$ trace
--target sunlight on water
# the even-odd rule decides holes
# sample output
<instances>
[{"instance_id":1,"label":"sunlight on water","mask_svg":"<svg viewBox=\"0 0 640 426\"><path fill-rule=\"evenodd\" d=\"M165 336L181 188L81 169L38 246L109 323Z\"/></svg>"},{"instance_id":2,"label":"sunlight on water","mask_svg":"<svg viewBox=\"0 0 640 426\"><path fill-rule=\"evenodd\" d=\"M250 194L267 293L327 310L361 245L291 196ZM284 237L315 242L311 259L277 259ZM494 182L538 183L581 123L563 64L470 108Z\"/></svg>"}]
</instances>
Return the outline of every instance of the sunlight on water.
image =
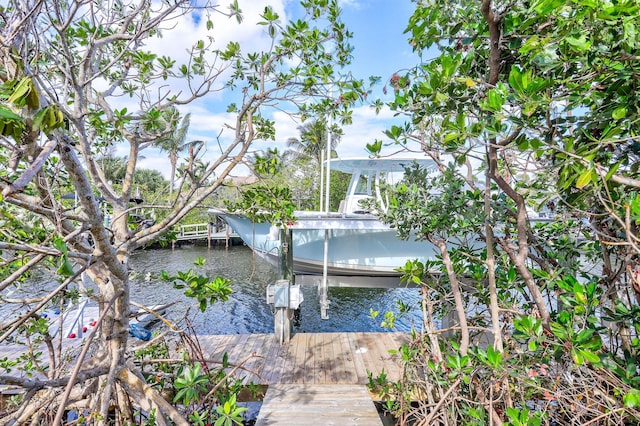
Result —
<instances>
[{"instance_id":1,"label":"sunlight on water","mask_svg":"<svg viewBox=\"0 0 640 426\"><path fill-rule=\"evenodd\" d=\"M168 316L173 321L181 321L188 309L190 321L198 334L273 333L273 315L265 300L266 286L275 282L278 270L260 258L255 258L247 247L216 248L196 247L192 246L174 249L138 251L132 255L130 265L132 269L131 292L132 300L148 305L162 304L177 301ZM396 331L409 331L412 324L419 328L421 319L418 288L329 288L329 320L321 320L316 286L303 286L304 301L300 313L300 323L293 332L384 331L379 325L383 313L388 310L396 310L396 301L400 299L412 307L410 314L398 321ZM198 270L212 279L219 275L231 279L234 292L227 302L214 304L201 314L195 301L184 296L181 290L174 289L170 283L159 280L160 273L163 269L170 273L191 268ZM370 308L380 311L380 317L375 321L369 317ZM200 256L207 261L203 267L197 267L192 264Z\"/></svg>"}]
</instances>

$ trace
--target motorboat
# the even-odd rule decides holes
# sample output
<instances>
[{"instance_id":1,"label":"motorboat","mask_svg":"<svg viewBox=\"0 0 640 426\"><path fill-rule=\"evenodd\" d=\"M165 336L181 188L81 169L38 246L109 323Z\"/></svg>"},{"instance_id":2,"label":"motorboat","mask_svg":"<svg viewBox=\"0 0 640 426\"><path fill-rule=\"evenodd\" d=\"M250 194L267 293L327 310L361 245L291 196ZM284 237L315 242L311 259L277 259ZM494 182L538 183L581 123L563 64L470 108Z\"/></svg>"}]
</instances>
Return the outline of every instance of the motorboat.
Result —
<instances>
[{"instance_id":1,"label":"motorboat","mask_svg":"<svg viewBox=\"0 0 640 426\"><path fill-rule=\"evenodd\" d=\"M93 303L87 298L83 298L76 303L71 303L62 311L54 308L46 310L42 315L48 322L49 326L49 333L52 337L56 337L59 333L63 338L70 339L81 338L97 326L97 322L100 316L98 306ZM146 307L133 303L130 309L129 328L130 335L141 340L150 340L152 334L150 328L166 313L168 308L175 303L164 304ZM62 329L61 333L58 332Z\"/></svg>"},{"instance_id":2,"label":"motorboat","mask_svg":"<svg viewBox=\"0 0 640 426\"><path fill-rule=\"evenodd\" d=\"M327 290L328 286L385 287L401 285L399 269L409 261L416 260L423 262L435 259L441 252L432 242L413 238L401 239L396 229L378 219L377 212L388 209L389 201L384 191L384 184L393 184L400 181L406 169L418 164L421 168L436 171L436 165L433 160L422 158L350 158L330 160L331 170L337 170L351 175L346 195L337 212L321 211L294 211L295 222L287 224L287 228L292 230L291 235L294 274L296 284L318 284L322 318L328 318L327 311L329 304ZM209 213L223 219L255 253L276 265L280 265L280 254L282 250L281 229L270 224L256 222L241 212L231 212L210 208ZM551 215L530 213L530 220L534 222L546 222L555 220ZM481 241L467 238L462 241L449 240L447 244L453 247L466 243L482 245ZM376 202L364 202L369 199Z\"/></svg>"},{"instance_id":3,"label":"motorboat","mask_svg":"<svg viewBox=\"0 0 640 426\"><path fill-rule=\"evenodd\" d=\"M295 211L295 222L287 225L292 230L293 254L293 266L295 274L328 274L334 276L352 276L399 277L400 273L395 269L403 266L409 259L423 261L434 258L438 252L437 248L427 241L403 240L397 236L397 230L380 221L370 206L363 200L376 200L376 209L386 209L389 201L385 196L382 183L393 183L394 178L399 180L406 167L416 163L421 167L433 169L436 165L432 160L421 158L350 158L346 159L332 159L330 163L331 171L340 171L352 175L345 198L341 201L339 211ZM254 252L275 264L279 263L279 231L269 223L256 223L244 214L228 212L210 208L209 213L222 218Z\"/></svg>"}]
</instances>

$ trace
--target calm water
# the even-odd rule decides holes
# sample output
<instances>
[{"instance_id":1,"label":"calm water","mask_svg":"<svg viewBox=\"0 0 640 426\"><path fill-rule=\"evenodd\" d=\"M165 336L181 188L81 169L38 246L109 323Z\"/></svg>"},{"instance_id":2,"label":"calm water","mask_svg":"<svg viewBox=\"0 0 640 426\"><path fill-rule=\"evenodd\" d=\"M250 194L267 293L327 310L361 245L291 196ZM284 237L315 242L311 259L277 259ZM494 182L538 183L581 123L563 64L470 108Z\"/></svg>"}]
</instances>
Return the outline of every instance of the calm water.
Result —
<instances>
[{"instance_id":1,"label":"calm water","mask_svg":"<svg viewBox=\"0 0 640 426\"><path fill-rule=\"evenodd\" d=\"M148 305L159 304L176 301L168 316L172 321L182 320L188 310L189 318L197 333L204 334L273 333L273 315L265 300L266 286L275 282L278 271L272 265L257 257L246 247L212 248L193 246L174 249L138 251L133 254L130 263L132 270L132 300ZM304 301L301 307L301 325L295 327L294 332L385 331L378 325L384 312L390 310L396 311L397 299L412 306L410 314L397 322L397 331L409 331L413 323L419 328L421 322L418 288L329 288L330 304L329 319L321 320L316 286L303 286ZM219 275L232 280L233 293L227 302L214 304L201 314L194 300L183 295L183 291L174 289L172 284L159 280L161 269L171 273L191 268L212 279ZM369 316L370 308L380 311L380 317L375 321ZM205 266L194 266L193 262L199 257L205 258Z\"/></svg>"}]
</instances>

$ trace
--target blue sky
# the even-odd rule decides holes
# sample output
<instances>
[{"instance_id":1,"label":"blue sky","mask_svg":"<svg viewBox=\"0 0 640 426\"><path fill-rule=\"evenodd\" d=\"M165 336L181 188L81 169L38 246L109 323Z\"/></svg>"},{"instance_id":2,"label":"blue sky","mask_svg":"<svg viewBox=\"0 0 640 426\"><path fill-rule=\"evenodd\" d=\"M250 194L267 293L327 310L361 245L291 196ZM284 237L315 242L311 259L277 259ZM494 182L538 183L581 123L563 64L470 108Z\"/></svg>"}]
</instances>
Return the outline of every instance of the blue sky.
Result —
<instances>
[{"instance_id":1,"label":"blue sky","mask_svg":"<svg viewBox=\"0 0 640 426\"><path fill-rule=\"evenodd\" d=\"M354 59L350 69L355 76L366 80L373 75L382 77L383 82L388 80L394 72L415 65L419 60L418 55L413 52L403 31L416 6L411 0L341 0L342 18L348 29L355 35L351 43L354 47ZM226 44L229 39L239 41L244 50L260 50L260 44L265 38L259 32L263 28L253 24L266 5L270 5L282 16L298 18L295 14L299 9L299 0L238 0L244 19L241 32L235 22L221 19L215 22L216 41ZM384 139L383 130L399 119L392 119L393 114L388 110L377 116L368 105L361 105L354 110L354 124L343 128L344 133L337 150L340 157L366 156L365 145L377 139ZM206 140L210 149L210 155L215 155L220 129L234 117L225 113L227 102L222 91L182 109L182 111L191 113L190 139ZM191 40L201 36L200 29L191 21L186 20L167 36L155 48L174 53L184 51L180 43L185 40ZM298 124L285 114L276 112L273 117L276 121L277 141L257 142L255 148L260 150L275 146L284 151L286 140L291 137L299 137ZM166 153L147 151L140 167L159 169L166 175L169 168ZM376 94L383 97L381 83ZM219 140L224 144L225 133Z\"/></svg>"},{"instance_id":2,"label":"blue sky","mask_svg":"<svg viewBox=\"0 0 640 426\"><path fill-rule=\"evenodd\" d=\"M354 69L365 75L374 74L380 75L386 80L397 70L416 63L417 57L413 52L407 41L407 34L402 34L414 9L415 4L408 0L361 0L359 1L345 2L342 7L344 13L343 19L347 26L354 34L353 44L355 48L354 55Z\"/></svg>"}]
</instances>

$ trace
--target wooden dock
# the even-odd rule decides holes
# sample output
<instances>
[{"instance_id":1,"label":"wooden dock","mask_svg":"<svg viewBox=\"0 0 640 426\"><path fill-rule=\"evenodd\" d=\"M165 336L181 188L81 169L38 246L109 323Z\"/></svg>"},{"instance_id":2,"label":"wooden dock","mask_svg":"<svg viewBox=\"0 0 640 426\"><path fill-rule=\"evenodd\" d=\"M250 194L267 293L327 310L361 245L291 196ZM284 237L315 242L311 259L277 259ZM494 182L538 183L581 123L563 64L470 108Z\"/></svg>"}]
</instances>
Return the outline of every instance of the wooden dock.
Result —
<instances>
[{"instance_id":1,"label":"wooden dock","mask_svg":"<svg viewBox=\"0 0 640 426\"><path fill-rule=\"evenodd\" d=\"M366 386L370 372L374 378L384 371L390 381L398 380L403 372L399 355L388 353L409 341L409 333L390 333L342 332L338 333L295 333L288 344L280 345L273 334L201 335L197 337L207 363L212 367L221 364L225 353L228 357L229 371L234 370L234 377L242 380L244 384L254 383L268 386L258 417L256 425L262 426L289 425L340 425L381 426L381 420ZM0 357L17 358L25 346L0 344ZM64 345L69 348L79 344L80 339L72 339Z\"/></svg>"},{"instance_id":2,"label":"wooden dock","mask_svg":"<svg viewBox=\"0 0 640 426\"><path fill-rule=\"evenodd\" d=\"M280 345L272 334L199 335L198 340L208 363L213 367L222 363L223 355L227 353L230 370L242 364L233 374L247 384L251 383L263 385L284 384L352 384L367 385L369 371L375 377L384 371L389 380L399 380L401 373L400 355L390 355L389 350L397 349L410 338L407 333L374 333L360 332L350 333L341 333L295 333L288 344ZM0 358L17 359L24 350L26 346L16 344L1 344L0 349ZM72 350L81 344L81 339L64 339L63 350Z\"/></svg>"},{"instance_id":3,"label":"wooden dock","mask_svg":"<svg viewBox=\"0 0 640 426\"><path fill-rule=\"evenodd\" d=\"M401 366L398 355L389 354L389 350L397 349L410 338L406 333L367 333L363 332L345 333L295 333L288 344L280 345L272 334L254 334L198 336L203 351L212 362L221 362L225 351L228 355L228 361L233 366L245 362L242 369L236 371L235 375L246 383L269 385L278 384L359 384L364 385L368 383L368 371L375 377L384 370L389 380L399 380L401 373Z\"/></svg>"},{"instance_id":4,"label":"wooden dock","mask_svg":"<svg viewBox=\"0 0 640 426\"><path fill-rule=\"evenodd\" d=\"M240 241L240 236L236 233L227 225L218 227L211 223L202 223L200 224L195 224L183 225L178 228L175 241L192 241L203 240L208 241L209 246L213 242L224 242L228 247L232 241Z\"/></svg>"},{"instance_id":5,"label":"wooden dock","mask_svg":"<svg viewBox=\"0 0 640 426\"><path fill-rule=\"evenodd\" d=\"M230 368L242 364L243 368L233 374L245 383L269 385L256 421L256 426L339 425L380 426L382 422L367 387L369 372L375 377L384 371L389 380L398 380L402 372L399 355L391 355L388 351L396 349L409 340L409 335L402 333L296 333L288 344L280 345L272 334L213 336L198 336L204 353L214 362L221 362L223 354L227 352Z\"/></svg>"},{"instance_id":6,"label":"wooden dock","mask_svg":"<svg viewBox=\"0 0 640 426\"><path fill-rule=\"evenodd\" d=\"M339 426L346 425L371 426L380 426L382 422L378 413L365 386L361 385L351 385L319 384L308 385L302 384L278 384L269 386L265 396L255 426L270 426L274 425L283 426L318 425L324 426L333 425Z\"/></svg>"}]
</instances>

